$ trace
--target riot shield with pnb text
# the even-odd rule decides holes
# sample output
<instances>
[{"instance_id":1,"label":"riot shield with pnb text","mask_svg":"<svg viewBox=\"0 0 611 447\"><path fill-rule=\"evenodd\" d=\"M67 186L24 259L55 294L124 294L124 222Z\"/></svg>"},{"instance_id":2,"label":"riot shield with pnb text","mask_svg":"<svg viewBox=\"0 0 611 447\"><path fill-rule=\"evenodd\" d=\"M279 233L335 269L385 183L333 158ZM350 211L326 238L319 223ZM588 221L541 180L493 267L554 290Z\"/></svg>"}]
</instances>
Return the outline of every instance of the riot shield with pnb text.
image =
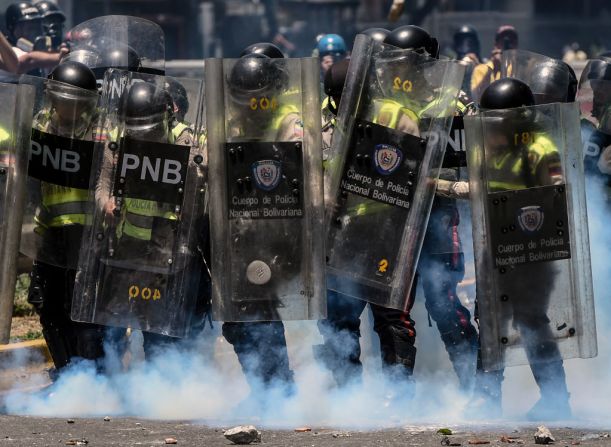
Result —
<instances>
[{"instance_id":1,"label":"riot shield with pnb text","mask_svg":"<svg viewBox=\"0 0 611 447\"><path fill-rule=\"evenodd\" d=\"M202 229L201 213L204 203L204 165L202 109L203 81L147 75L143 79L139 74L121 70L108 70L103 84L124 86L119 96L109 93L102 96L102 130L107 136L105 143L97 145L93 163L93 196L94 206L92 223L85 235L80 255L72 306L72 318L77 321L130 328L172 336L184 336L195 305L199 275L198 239Z\"/></svg>"}]
</instances>

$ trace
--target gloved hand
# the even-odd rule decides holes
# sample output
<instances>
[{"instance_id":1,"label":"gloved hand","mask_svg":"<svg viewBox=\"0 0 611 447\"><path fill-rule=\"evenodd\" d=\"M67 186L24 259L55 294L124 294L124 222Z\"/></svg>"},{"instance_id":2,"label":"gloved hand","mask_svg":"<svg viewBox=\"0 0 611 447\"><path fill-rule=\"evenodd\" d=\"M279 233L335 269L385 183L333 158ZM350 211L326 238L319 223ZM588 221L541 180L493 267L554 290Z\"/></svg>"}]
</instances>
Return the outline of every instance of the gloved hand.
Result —
<instances>
[{"instance_id":1,"label":"gloved hand","mask_svg":"<svg viewBox=\"0 0 611 447\"><path fill-rule=\"evenodd\" d=\"M604 174L611 175L611 145L605 148L601 153L598 162L598 167L600 171Z\"/></svg>"},{"instance_id":2,"label":"gloved hand","mask_svg":"<svg viewBox=\"0 0 611 447\"><path fill-rule=\"evenodd\" d=\"M437 179L437 194L443 197L457 199L469 199L469 183L465 181L460 181L456 182L442 179Z\"/></svg>"}]
</instances>

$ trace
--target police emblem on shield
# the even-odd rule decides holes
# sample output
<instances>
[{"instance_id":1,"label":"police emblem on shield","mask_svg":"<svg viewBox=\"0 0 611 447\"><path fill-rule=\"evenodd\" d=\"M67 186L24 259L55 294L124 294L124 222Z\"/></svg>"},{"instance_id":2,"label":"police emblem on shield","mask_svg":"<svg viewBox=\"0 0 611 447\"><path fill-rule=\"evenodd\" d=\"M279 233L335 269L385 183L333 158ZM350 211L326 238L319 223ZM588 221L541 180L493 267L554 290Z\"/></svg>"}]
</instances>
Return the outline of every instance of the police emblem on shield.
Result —
<instances>
[{"instance_id":1,"label":"police emblem on shield","mask_svg":"<svg viewBox=\"0 0 611 447\"><path fill-rule=\"evenodd\" d=\"M543 210L541 206L529 206L523 207L519 210L518 218L518 222L522 230L527 233L533 233L537 231L542 227L544 220L544 214Z\"/></svg>"},{"instance_id":2,"label":"police emblem on shield","mask_svg":"<svg viewBox=\"0 0 611 447\"><path fill-rule=\"evenodd\" d=\"M374 157L376 170L382 175L390 175L400 166L403 158L403 154L399 149L387 144L379 144L375 146Z\"/></svg>"},{"instance_id":3,"label":"police emblem on shield","mask_svg":"<svg viewBox=\"0 0 611 447\"><path fill-rule=\"evenodd\" d=\"M252 164L252 172L257 187L262 190L267 191L271 191L277 187L281 178L282 169L281 168L281 162L276 160L260 160Z\"/></svg>"}]
</instances>

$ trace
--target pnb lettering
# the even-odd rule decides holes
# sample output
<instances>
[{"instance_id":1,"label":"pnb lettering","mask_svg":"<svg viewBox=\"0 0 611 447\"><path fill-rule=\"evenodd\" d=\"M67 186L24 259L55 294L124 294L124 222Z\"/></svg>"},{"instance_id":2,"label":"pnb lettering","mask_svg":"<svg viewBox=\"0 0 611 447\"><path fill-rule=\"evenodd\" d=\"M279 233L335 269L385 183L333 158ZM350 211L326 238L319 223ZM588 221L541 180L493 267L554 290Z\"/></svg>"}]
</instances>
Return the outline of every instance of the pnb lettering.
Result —
<instances>
[{"instance_id":1,"label":"pnb lettering","mask_svg":"<svg viewBox=\"0 0 611 447\"><path fill-rule=\"evenodd\" d=\"M156 158L152 159L147 156L143 156L142 159L136 154L126 153L123 158L120 173L120 177L125 177L128 171L139 171L139 176L140 180L146 180L148 176L153 182L159 182L169 184L178 184L181 180L181 170L182 166L180 162L176 160Z\"/></svg>"},{"instance_id":2,"label":"pnb lettering","mask_svg":"<svg viewBox=\"0 0 611 447\"><path fill-rule=\"evenodd\" d=\"M35 141L31 141L30 160L31 161L33 157L40 157L41 166L50 168L64 172L73 173L80 171L80 156L78 152L58 148L52 149L47 145L42 145Z\"/></svg>"}]
</instances>

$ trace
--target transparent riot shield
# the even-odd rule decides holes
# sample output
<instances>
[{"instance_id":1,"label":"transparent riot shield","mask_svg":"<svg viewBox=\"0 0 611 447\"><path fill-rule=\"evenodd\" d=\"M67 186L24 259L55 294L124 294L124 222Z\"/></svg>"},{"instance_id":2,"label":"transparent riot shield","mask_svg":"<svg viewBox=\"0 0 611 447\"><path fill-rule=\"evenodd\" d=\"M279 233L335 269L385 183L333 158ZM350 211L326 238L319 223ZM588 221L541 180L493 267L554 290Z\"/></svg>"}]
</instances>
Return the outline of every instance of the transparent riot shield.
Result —
<instances>
[{"instance_id":1,"label":"transparent riot shield","mask_svg":"<svg viewBox=\"0 0 611 447\"><path fill-rule=\"evenodd\" d=\"M213 296L213 317L225 321L300 320L325 318L326 300L324 284L323 195L321 125L317 59L285 59L241 58L230 60L208 60L206 67L208 141L210 165L210 201Z\"/></svg>"},{"instance_id":2,"label":"transparent riot shield","mask_svg":"<svg viewBox=\"0 0 611 447\"><path fill-rule=\"evenodd\" d=\"M93 70L101 86L106 69L113 68L160 75L164 74L165 58L165 43L163 30L156 24L143 18L119 15L110 15L93 18L77 25L68 32L70 52L63 60L73 60L83 63Z\"/></svg>"},{"instance_id":3,"label":"transparent riot shield","mask_svg":"<svg viewBox=\"0 0 611 447\"><path fill-rule=\"evenodd\" d=\"M92 187L94 206L92 224L85 233L81 250L72 305L72 320L130 328L172 336L184 337L195 305L199 273L198 237L203 229L201 215L204 199L204 163L202 109L203 81L150 75L145 76L124 70L110 70L106 73L101 101L103 112L101 130L107 136L106 143L97 145L93 163ZM108 85L124 86L117 96L109 91Z\"/></svg>"},{"instance_id":4,"label":"transparent riot shield","mask_svg":"<svg viewBox=\"0 0 611 447\"><path fill-rule=\"evenodd\" d=\"M97 91L86 90L56 81L36 77L22 76L20 82L34 86L36 93L31 135L31 146L27 176L27 190L20 247L20 251L36 261L60 267L76 269L83 230L91 221L91 203L89 199L89 182L99 114L97 104L99 97Z\"/></svg>"},{"instance_id":5,"label":"transparent riot shield","mask_svg":"<svg viewBox=\"0 0 611 447\"><path fill-rule=\"evenodd\" d=\"M17 268L17 260L19 252L19 242L26 192L26 178L31 131L32 115L35 94L34 89L30 86L0 83L0 102L4 105L0 114L0 254L2 261L0 265L0 343L8 343L10 332Z\"/></svg>"},{"instance_id":6,"label":"transparent riot shield","mask_svg":"<svg viewBox=\"0 0 611 447\"><path fill-rule=\"evenodd\" d=\"M328 222L327 263L327 287L338 292L387 307L401 309L406 306L419 255L456 105L456 99L463 81L464 67L456 62L435 60L414 52L377 44L366 36L357 36L338 114L338 119L325 174L325 202Z\"/></svg>"},{"instance_id":7,"label":"transparent riot shield","mask_svg":"<svg viewBox=\"0 0 611 447\"><path fill-rule=\"evenodd\" d=\"M501 77L511 77L520 80L530 86L535 98L536 104L547 104L557 102L567 102L567 94L570 81L570 75L568 66L561 61L539 54L523 50L505 50L501 56Z\"/></svg>"},{"instance_id":8,"label":"transparent riot shield","mask_svg":"<svg viewBox=\"0 0 611 447\"><path fill-rule=\"evenodd\" d=\"M465 119L466 139L469 150L469 168L482 358L485 369L495 369L519 364L554 361L563 358L596 356L596 337L582 158L577 104L557 104L484 112Z\"/></svg>"}]
</instances>

